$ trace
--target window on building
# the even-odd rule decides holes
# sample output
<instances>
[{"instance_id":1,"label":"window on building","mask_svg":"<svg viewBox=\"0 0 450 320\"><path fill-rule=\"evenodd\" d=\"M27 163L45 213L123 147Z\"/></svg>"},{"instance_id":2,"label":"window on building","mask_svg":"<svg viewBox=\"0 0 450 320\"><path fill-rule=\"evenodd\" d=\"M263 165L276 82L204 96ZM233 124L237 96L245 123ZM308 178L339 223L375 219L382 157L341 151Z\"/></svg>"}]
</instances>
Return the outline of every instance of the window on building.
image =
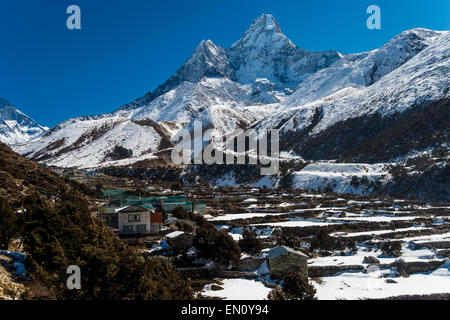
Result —
<instances>
[{"instance_id":1,"label":"window on building","mask_svg":"<svg viewBox=\"0 0 450 320\"><path fill-rule=\"evenodd\" d=\"M132 215L128 215L128 222L140 222L141 220L141 216L138 214L134 214Z\"/></svg>"},{"instance_id":2,"label":"window on building","mask_svg":"<svg viewBox=\"0 0 450 320\"><path fill-rule=\"evenodd\" d=\"M136 228L137 233L144 233L148 230L146 230L146 226L145 224L143 225L137 225Z\"/></svg>"},{"instance_id":3,"label":"window on building","mask_svg":"<svg viewBox=\"0 0 450 320\"><path fill-rule=\"evenodd\" d=\"M123 232L126 233L132 233L133 231L133 226L131 226L125 225L127 226L123 226Z\"/></svg>"}]
</instances>

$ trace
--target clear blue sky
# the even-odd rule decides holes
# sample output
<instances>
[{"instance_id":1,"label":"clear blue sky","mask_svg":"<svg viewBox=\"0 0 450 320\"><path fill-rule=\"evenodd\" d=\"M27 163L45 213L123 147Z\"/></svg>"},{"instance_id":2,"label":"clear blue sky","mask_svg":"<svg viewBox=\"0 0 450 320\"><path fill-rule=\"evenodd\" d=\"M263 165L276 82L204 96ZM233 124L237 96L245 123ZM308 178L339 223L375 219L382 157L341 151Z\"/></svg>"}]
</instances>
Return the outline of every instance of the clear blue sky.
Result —
<instances>
[{"instance_id":1,"label":"clear blue sky","mask_svg":"<svg viewBox=\"0 0 450 320\"><path fill-rule=\"evenodd\" d=\"M320 51L332 49L345 53L361 52L377 48L402 31L416 27L444 30L450 30L450 0L337 0L333 1L279 0L229 0L225 1L211 0L69 0L0 0L0 94L43 125L52 126L71 117L109 112L143 95L163 82L181 66L202 39L209 39L226 48L239 39L254 19L263 13L272 13L278 20L285 34L299 47L313 51ZM66 7L72 4L80 5L82 12L82 31L69 31L66 27ZM366 8L372 4L380 5L382 12L382 30L371 30L366 29Z\"/></svg>"}]
</instances>

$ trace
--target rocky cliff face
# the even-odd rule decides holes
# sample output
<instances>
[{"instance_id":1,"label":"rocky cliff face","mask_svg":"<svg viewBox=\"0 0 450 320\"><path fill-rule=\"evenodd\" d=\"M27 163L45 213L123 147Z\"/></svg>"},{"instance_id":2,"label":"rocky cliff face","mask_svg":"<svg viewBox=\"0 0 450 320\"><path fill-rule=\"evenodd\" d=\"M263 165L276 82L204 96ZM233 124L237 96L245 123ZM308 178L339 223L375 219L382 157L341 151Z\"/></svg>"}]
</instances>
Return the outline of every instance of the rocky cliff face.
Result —
<instances>
[{"instance_id":1,"label":"rocky cliff face","mask_svg":"<svg viewBox=\"0 0 450 320\"><path fill-rule=\"evenodd\" d=\"M313 53L299 48L288 39L283 33L280 26L273 16L269 14L264 14L255 20L251 26L240 40L233 45L228 52L229 58L234 71L237 81L241 83L251 83L255 81L259 78L265 78L276 84L279 88L290 87L294 87L303 79L308 75L316 72L329 66L342 57L342 55L335 51L320 53Z\"/></svg>"}]
</instances>

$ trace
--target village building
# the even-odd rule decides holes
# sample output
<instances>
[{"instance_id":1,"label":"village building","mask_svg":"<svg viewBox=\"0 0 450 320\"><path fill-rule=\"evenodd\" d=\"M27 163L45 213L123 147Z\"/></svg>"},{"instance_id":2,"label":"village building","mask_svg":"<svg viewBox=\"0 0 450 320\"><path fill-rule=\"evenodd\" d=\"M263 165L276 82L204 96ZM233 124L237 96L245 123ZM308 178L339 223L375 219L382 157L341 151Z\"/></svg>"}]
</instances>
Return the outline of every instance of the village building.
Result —
<instances>
[{"instance_id":1,"label":"village building","mask_svg":"<svg viewBox=\"0 0 450 320\"><path fill-rule=\"evenodd\" d=\"M107 226L113 229L118 229L118 216L116 212L122 208L116 207L104 207L99 210L99 214L98 215L101 221Z\"/></svg>"},{"instance_id":2,"label":"village building","mask_svg":"<svg viewBox=\"0 0 450 320\"><path fill-rule=\"evenodd\" d=\"M139 206L129 206L115 211L118 216L118 223L119 235L142 235L159 232L161 230L163 222L163 217L161 213L157 213L151 208L146 208Z\"/></svg>"},{"instance_id":3,"label":"village building","mask_svg":"<svg viewBox=\"0 0 450 320\"><path fill-rule=\"evenodd\" d=\"M110 207L118 206L116 207L122 206L126 203L125 199L136 196L136 193L132 191L128 190L103 190L102 192L103 196L108 202Z\"/></svg>"},{"instance_id":4,"label":"village building","mask_svg":"<svg viewBox=\"0 0 450 320\"><path fill-rule=\"evenodd\" d=\"M163 226L163 214L159 212L151 211L150 216L150 232L152 233L156 233L161 231Z\"/></svg>"},{"instance_id":5,"label":"village building","mask_svg":"<svg viewBox=\"0 0 450 320\"><path fill-rule=\"evenodd\" d=\"M307 260L310 258L307 255L301 252L285 246L279 246L270 250L267 255L266 259L267 259L271 275L277 278L281 279L285 276L291 273L296 273L302 276L306 281L308 278Z\"/></svg>"},{"instance_id":6,"label":"village building","mask_svg":"<svg viewBox=\"0 0 450 320\"><path fill-rule=\"evenodd\" d=\"M176 249L183 250L185 250L193 246L194 236L190 233L188 233L180 231L175 231L171 233L166 235L167 241L168 244L172 247Z\"/></svg>"},{"instance_id":7,"label":"village building","mask_svg":"<svg viewBox=\"0 0 450 320\"><path fill-rule=\"evenodd\" d=\"M58 175L63 175L64 171L64 168L60 168L55 166L48 166L47 169L57 174Z\"/></svg>"},{"instance_id":8,"label":"village building","mask_svg":"<svg viewBox=\"0 0 450 320\"><path fill-rule=\"evenodd\" d=\"M194 213L201 214L205 214L206 212L206 208L205 203L197 201L193 201L195 202L187 202L186 205L187 211L191 211Z\"/></svg>"},{"instance_id":9,"label":"village building","mask_svg":"<svg viewBox=\"0 0 450 320\"><path fill-rule=\"evenodd\" d=\"M173 212L177 208L181 208L187 211L191 211L195 213L199 213L201 214L205 213L205 204L199 201L191 202L187 201L186 196L182 195L177 195L175 196L163 196L159 197L139 198L130 197L125 199L125 203L129 205L138 205L140 206L151 205L155 208L161 208L168 212Z\"/></svg>"}]
</instances>

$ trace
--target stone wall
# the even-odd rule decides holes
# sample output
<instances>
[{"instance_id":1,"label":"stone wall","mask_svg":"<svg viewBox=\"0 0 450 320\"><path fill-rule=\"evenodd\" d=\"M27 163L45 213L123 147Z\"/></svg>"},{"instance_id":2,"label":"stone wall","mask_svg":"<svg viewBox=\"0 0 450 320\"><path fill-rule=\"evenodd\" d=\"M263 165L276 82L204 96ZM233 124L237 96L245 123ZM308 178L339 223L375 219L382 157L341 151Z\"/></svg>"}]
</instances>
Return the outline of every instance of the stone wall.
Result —
<instances>
[{"instance_id":1,"label":"stone wall","mask_svg":"<svg viewBox=\"0 0 450 320\"><path fill-rule=\"evenodd\" d=\"M307 258L303 256L293 253L289 252L281 255L272 259L268 260L271 274L273 277L281 279L285 276L290 273L299 273L304 279L308 279L308 273Z\"/></svg>"},{"instance_id":2,"label":"stone wall","mask_svg":"<svg viewBox=\"0 0 450 320\"><path fill-rule=\"evenodd\" d=\"M265 261L265 259L262 259L254 257L248 257L239 261L237 268L240 271L253 271L259 269L259 268Z\"/></svg>"},{"instance_id":3,"label":"stone wall","mask_svg":"<svg viewBox=\"0 0 450 320\"><path fill-rule=\"evenodd\" d=\"M184 278L199 279L204 279L225 278L229 279L236 278L241 278L254 279L258 278L258 274L246 272L236 271L231 271L223 270L219 268L177 268L177 270Z\"/></svg>"},{"instance_id":4,"label":"stone wall","mask_svg":"<svg viewBox=\"0 0 450 320\"><path fill-rule=\"evenodd\" d=\"M422 261L414 262L404 262L398 261L388 264L373 264L381 269L385 269L396 268L401 273L410 274L433 271L442 265L447 261L445 260L433 260L435 261L421 262ZM310 266L308 269L309 275L311 278L318 277L330 276L335 275L341 272L350 271L362 271L366 270L366 266L360 265L349 265L337 266L331 265L333 266Z\"/></svg>"}]
</instances>

